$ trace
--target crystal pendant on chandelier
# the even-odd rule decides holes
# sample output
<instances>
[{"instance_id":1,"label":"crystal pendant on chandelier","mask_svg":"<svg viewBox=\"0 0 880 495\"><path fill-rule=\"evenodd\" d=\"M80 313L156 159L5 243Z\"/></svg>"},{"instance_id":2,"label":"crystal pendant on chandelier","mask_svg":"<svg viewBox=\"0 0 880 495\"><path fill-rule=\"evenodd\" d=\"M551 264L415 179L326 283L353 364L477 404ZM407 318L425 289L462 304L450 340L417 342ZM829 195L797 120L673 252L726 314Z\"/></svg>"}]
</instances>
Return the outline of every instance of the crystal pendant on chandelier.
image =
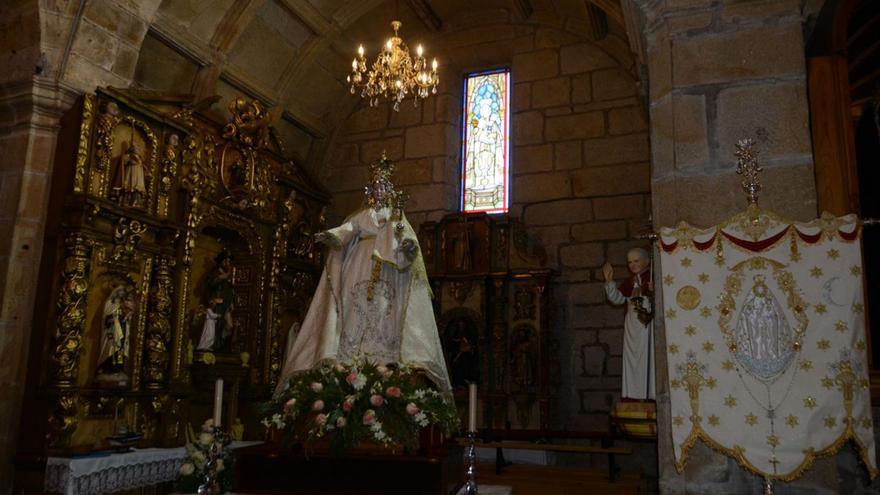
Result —
<instances>
[{"instance_id":1,"label":"crystal pendant on chandelier","mask_svg":"<svg viewBox=\"0 0 880 495\"><path fill-rule=\"evenodd\" d=\"M358 47L358 55L352 62L352 70L347 80L351 85L350 91L354 95L359 89L361 97L369 100L371 106L376 107L382 98L393 102L394 111L399 111L399 103L411 94L415 105L421 99L427 98L431 94L435 94L439 79L437 72L437 60L433 59L430 69L423 55L422 45L417 46L415 57L411 56L408 47L398 35L398 31L402 23L394 20L391 25L394 32L393 36L387 40L381 53L368 71L365 51L362 45Z\"/></svg>"}]
</instances>

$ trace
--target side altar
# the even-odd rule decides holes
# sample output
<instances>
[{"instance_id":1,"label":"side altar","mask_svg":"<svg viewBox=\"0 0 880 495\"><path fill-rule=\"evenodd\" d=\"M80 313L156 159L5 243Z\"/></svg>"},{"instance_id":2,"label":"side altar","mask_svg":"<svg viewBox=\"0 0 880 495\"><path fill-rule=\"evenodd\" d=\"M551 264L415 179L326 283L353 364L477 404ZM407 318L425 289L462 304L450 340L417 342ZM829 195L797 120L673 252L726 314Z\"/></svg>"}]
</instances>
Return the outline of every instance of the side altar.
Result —
<instances>
[{"instance_id":1,"label":"side altar","mask_svg":"<svg viewBox=\"0 0 880 495\"><path fill-rule=\"evenodd\" d=\"M196 102L190 96L108 88L88 95L64 118L56 156L32 335L16 480L42 479L47 455L59 457L108 449L107 437L123 432L130 438L141 436L137 447L176 447L184 444L187 429L210 417L215 379L225 379L224 428L262 437L257 406L267 400L279 379L290 327L302 319L323 264L312 235L322 228L329 195L285 148L271 124L274 115L258 102L236 97L227 102L228 120L218 123L204 111L219 98Z\"/></svg>"}]
</instances>

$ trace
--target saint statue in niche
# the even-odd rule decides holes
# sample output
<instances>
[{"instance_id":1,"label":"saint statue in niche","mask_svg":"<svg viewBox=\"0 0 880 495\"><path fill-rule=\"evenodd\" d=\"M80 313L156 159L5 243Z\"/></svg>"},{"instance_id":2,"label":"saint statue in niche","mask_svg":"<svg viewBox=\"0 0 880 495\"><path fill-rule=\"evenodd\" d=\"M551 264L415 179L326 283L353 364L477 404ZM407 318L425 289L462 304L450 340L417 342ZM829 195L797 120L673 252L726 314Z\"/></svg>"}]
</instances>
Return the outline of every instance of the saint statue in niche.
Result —
<instances>
[{"instance_id":1,"label":"saint statue in niche","mask_svg":"<svg viewBox=\"0 0 880 495\"><path fill-rule=\"evenodd\" d=\"M653 314L653 285L650 268L650 256L643 248L630 249L627 255L627 265L631 275L618 285L613 279L613 267L607 261L603 267L606 295L610 302L617 305L626 304L627 308L624 325L622 384L622 397L632 399L655 399L655 378L653 372L654 363L652 334L653 330L652 320Z\"/></svg>"},{"instance_id":2,"label":"saint statue in niche","mask_svg":"<svg viewBox=\"0 0 880 495\"><path fill-rule=\"evenodd\" d=\"M365 188L366 206L349 217L338 227L316 234L315 241L329 246L325 267L312 302L284 366L277 392L281 392L293 373L310 369L323 361L350 363L357 359L364 359L379 364L408 363L423 370L431 381L447 394L451 389L431 302L431 292L417 238L402 209L404 195L395 189L392 181L393 165L383 154L382 158L371 165L372 182Z\"/></svg>"},{"instance_id":3,"label":"saint statue in niche","mask_svg":"<svg viewBox=\"0 0 880 495\"><path fill-rule=\"evenodd\" d=\"M234 271L232 264L232 257L228 251L223 250L214 259L214 268L208 275L206 280L207 294L207 300L204 311L205 319L200 339L196 349L216 352L222 349L232 332L233 326L233 320L232 316L234 301L233 277Z\"/></svg>"},{"instance_id":4,"label":"saint statue in niche","mask_svg":"<svg viewBox=\"0 0 880 495\"><path fill-rule=\"evenodd\" d=\"M140 155L137 147L132 140L125 152L120 159L113 184L113 194L124 204L131 206L142 206L146 193L146 185L145 170L143 159Z\"/></svg>"},{"instance_id":5,"label":"saint statue in niche","mask_svg":"<svg viewBox=\"0 0 880 495\"><path fill-rule=\"evenodd\" d=\"M535 341L535 329L530 325L520 325L514 329L512 337L511 348L511 358L514 384L522 391L527 391L537 383L537 344Z\"/></svg>"},{"instance_id":6,"label":"saint statue in niche","mask_svg":"<svg viewBox=\"0 0 880 495\"><path fill-rule=\"evenodd\" d=\"M129 353L129 340L131 333L131 327L136 306L136 294L133 288L122 286L118 286L112 290L104 304L103 310L101 343L96 376L96 381L103 386L111 386L125 387L128 383L128 377L125 371L125 366Z\"/></svg>"},{"instance_id":7,"label":"saint statue in niche","mask_svg":"<svg viewBox=\"0 0 880 495\"><path fill-rule=\"evenodd\" d=\"M444 343L449 355L449 365L451 381L453 388L467 387L469 383L480 383L479 371L478 334L476 326L472 320L463 315L450 321L444 329Z\"/></svg>"}]
</instances>

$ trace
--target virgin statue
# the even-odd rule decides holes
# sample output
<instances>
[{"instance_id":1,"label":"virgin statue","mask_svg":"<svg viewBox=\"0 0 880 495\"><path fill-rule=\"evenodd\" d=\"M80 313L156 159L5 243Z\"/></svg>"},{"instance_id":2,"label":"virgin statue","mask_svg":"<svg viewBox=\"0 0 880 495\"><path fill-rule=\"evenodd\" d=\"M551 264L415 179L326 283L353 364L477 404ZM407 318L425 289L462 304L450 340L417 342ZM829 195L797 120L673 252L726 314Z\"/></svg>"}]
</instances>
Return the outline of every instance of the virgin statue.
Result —
<instances>
[{"instance_id":1,"label":"virgin statue","mask_svg":"<svg viewBox=\"0 0 880 495\"><path fill-rule=\"evenodd\" d=\"M324 361L348 363L362 359L378 364L408 363L423 370L440 390L448 393L451 389L431 302L431 291L416 234L403 213L404 195L395 189L391 179L393 165L383 154L382 158L370 166L372 177L370 184L365 188L366 205L335 228L316 234L315 240L329 247L325 267L314 297L285 363L277 391L281 391L291 376L297 372L307 370Z\"/></svg>"},{"instance_id":2,"label":"virgin statue","mask_svg":"<svg viewBox=\"0 0 880 495\"><path fill-rule=\"evenodd\" d=\"M104 304L103 311L103 327L96 379L103 383L122 385L127 383L128 378L124 371L129 352L129 341L132 318L136 304L134 290L122 286L118 286L112 290Z\"/></svg>"}]
</instances>

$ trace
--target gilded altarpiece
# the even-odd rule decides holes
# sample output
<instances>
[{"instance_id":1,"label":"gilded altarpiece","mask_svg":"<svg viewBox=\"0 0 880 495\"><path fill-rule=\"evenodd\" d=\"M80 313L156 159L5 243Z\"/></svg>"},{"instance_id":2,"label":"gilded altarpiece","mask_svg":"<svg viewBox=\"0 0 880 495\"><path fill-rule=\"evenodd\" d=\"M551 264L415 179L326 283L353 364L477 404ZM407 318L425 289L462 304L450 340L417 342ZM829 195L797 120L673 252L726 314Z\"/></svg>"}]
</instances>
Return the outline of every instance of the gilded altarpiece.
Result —
<instances>
[{"instance_id":1,"label":"gilded altarpiece","mask_svg":"<svg viewBox=\"0 0 880 495\"><path fill-rule=\"evenodd\" d=\"M420 229L420 243L435 295L435 312L456 400L460 407L467 407L467 382L478 382L479 397L478 420L479 428L548 429L557 399L552 386L559 383L559 356L556 341L550 329L552 301L550 286L555 273L546 267L546 254L520 223L504 215L472 214L452 214L437 222L425 222Z\"/></svg>"},{"instance_id":2,"label":"gilded altarpiece","mask_svg":"<svg viewBox=\"0 0 880 495\"><path fill-rule=\"evenodd\" d=\"M227 383L224 422L228 425L240 417L247 436L259 435L257 405L266 399L278 378L290 327L303 317L322 265L311 238L322 226L328 193L289 157L270 124L273 116L259 102L238 98L228 103L228 122L214 122L198 112L215 100L195 103L189 97L134 91L102 90L87 96L65 119L56 155L29 365L28 383L22 427L21 458L105 449L107 437L123 425L144 435L140 447L182 445L188 425L197 425L210 416L214 379L222 376ZM222 322L214 340L206 338L206 318Z\"/></svg>"}]
</instances>

